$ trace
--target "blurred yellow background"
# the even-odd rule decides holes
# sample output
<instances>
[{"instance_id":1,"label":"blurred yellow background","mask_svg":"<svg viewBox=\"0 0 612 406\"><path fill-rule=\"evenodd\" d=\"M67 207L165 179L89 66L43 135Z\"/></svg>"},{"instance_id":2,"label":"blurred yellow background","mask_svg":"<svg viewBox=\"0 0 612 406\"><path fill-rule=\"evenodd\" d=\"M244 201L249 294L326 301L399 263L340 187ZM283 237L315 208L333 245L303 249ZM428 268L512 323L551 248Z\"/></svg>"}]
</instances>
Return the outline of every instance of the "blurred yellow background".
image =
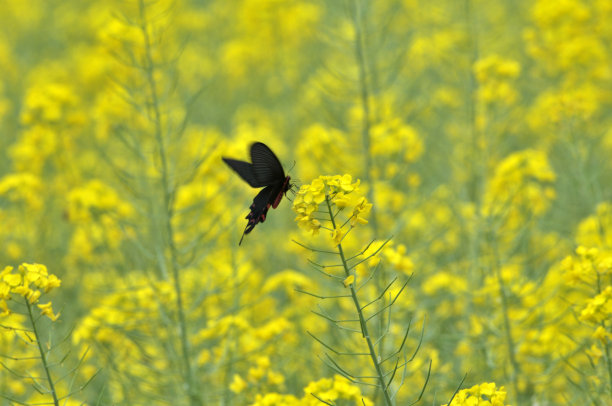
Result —
<instances>
[{"instance_id":1,"label":"blurred yellow background","mask_svg":"<svg viewBox=\"0 0 612 406\"><path fill-rule=\"evenodd\" d=\"M371 206L367 220L341 240L348 257L357 254L374 241L363 257L392 237L380 252L354 269L357 284L373 277L361 292L364 304L383 294L370 322L382 358L400 346L410 323L392 386L395 405L416 401L425 385L421 404L447 404L466 373L463 389L477 385L470 402L465 393L452 404L484 404L499 389L498 405L603 404L612 403L612 167L612 1L552 0L489 2L477 0L268 0L152 1L0 0L0 266L16 267L0 276L1 405L51 403L46 375L49 371L59 397L71 405L318 405L321 399L336 405L385 404L379 388L345 380L326 362L327 354L356 376L373 376L371 359L354 354L364 349L361 334L349 334L314 311L338 320L356 318L349 302L303 294L298 289L326 297L342 295L353 280L333 281L312 264L338 265L339 256L309 251L291 240L323 250L334 249L344 234L321 228L318 237L297 227L291 193L238 245L248 209L256 193L222 162L221 156L247 160L250 143L261 140L273 150L298 188L323 175L349 175ZM33 340L31 319L12 282L21 263L43 264L62 284L47 294L58 320L35 318L44 334ZM50 365L42 366L35 341L44 344ZM335 355L317 338L331 346L352 355ZM399 281L382 294L394 277Z\"/></svg>"}]
</instances>

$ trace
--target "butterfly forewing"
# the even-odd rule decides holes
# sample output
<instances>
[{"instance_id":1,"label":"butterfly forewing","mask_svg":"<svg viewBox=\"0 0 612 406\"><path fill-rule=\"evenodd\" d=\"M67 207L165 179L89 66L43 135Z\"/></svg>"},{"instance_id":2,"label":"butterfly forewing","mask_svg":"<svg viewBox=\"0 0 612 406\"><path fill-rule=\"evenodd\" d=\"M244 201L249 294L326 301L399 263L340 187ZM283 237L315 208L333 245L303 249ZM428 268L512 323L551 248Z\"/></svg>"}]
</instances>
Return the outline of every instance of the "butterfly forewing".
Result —
<instances>
[{"instance_id":1,"label":"butterfly forewing","mask_svg":"<svg viewBox=\"0 0 612 406\"><path fill-rule=\"evenodd\" d=\"M253 165L247 162L228 158L222 157L223 161L229 166L244 180L252 187L261 187L266 185L260 183L255 176Z\"/></svg>"},{"instance_id":2,"label":"butterfly forewing","mask_svg":"<svg viewBox=\"0 0 612 406\"><path fill-rule=\"evenodd\" d=\"M258 182L263 185L267 185L279 183L283 183L285 179L284 171L280 162L276 156L265 144L258 142L251 145L251 158L254 175Z\"/></svg>"}]
</instances>

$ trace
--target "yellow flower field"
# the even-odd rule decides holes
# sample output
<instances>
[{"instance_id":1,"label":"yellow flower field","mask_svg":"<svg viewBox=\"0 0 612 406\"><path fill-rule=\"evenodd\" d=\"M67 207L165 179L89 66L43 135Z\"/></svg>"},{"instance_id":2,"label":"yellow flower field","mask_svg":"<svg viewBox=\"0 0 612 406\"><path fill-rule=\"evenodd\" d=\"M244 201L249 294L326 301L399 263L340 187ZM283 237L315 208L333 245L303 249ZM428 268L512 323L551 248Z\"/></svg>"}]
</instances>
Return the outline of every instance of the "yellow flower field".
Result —
<instances>
[{"instance_id":1,"label":"yellow flower field","mask_svg":"<svg viewBox=\"0 0 612 406\"><path fill-rule=\"evenodd\" d=\"M610 0L461 1L377 0L122 0L96 1L0 0L0 277L0 405L339 405L612 405L612 19ZM269 146L286 173L263 181L257 165L223 163L222 157L251 162L250 147L256 140ZM273 190L261 194L248 183Z\"/></svg>"}]
</instances>

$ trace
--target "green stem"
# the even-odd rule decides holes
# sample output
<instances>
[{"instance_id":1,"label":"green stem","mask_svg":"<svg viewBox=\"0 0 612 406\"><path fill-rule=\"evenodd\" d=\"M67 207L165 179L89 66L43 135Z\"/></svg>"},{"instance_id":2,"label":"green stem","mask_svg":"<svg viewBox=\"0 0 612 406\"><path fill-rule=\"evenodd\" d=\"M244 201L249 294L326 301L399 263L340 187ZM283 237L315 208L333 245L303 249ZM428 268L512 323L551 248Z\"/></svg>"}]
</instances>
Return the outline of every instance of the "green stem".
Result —
<instances>
[{"instance_id":1,"label":"green stem","mask_svg":"<svg viewBox=\"0 0 612 406\"><path fill-rule=\"evenodd\" d=\"M368 83L368 74L366 52L362 22L363 15L361 7L360 0L354 0L354 9L353 22L355 30L355 57L357 62L360 90L360 97L363 114L361 129L361 134L364 158L364 168L365 180L368 185L367 198L376 208L375 199L375 187L371 173L372 168L370 122L371 111L370 100L370 87ZM381 290L386 278L385 272L380 271L375 279L377 290ZM382 312L378 318L378 332L382 337L385 327L384 312ZM371 217L371 224L374 234L378 236L378 224L376 214L374 211ZM379 340L378 349L379 353L383 353L385 342L384 336ZM385 296L379 303L379 309L384 309L387 305ZM378 397L376 393L375 400Z\"/></svg>"},{"instance_id":2,"label":"green stem","mask_svg":"<svg viewBox=\"0 0 612 406\"><path fill-rule=\"evenodd\" d=\"M497 242L494 240L492 244L495 252L495 272L499 286L499 291L502 302L502 310L504 321L504 326L509 357L512 368L512 375L511 377L516 395L517 403L521 404L521 398L519 390L518 379L520 372L520 366L515 356L516 348L511 330L511 324L509 314L509 301L506 292L506 288L504 284L501 272L501 265L499 259L499 255L497 247Z\"/></svg>"},{"instance_id":3,"label":"green stem","mask_svg":"<svg viewBox=\"0 0 612 406\"><path fill-rule=\"evenodd\" d=\"M465 0L465 7L466 19L468 27L469 55L468 75L467 82L469 85L469 93L466 105L468 112L469 127L472 151L475 159L467 163L472 166L473 182L469 185L468 193L473 202L480 207L480 201L483 191L483 186L486 179L486 146L484 149L480 144L481 133L476 122L478 114L477 95L479 85L474 74L473 67L478 59L478 44L477 29L472 8L471 0Z\"/></svg>"},{"instance_id":4,"label":"green stem","mask_svg":"<svg viewBox=\"0 0 612 406\"><path fill-rule=\"evenodd\" d=\"M154 74L154 64L151 50L152 46L147 27L146 5L144 0L139 0L140 7L141 29L143 33L145 46L145 70L151 98L151 104L154 116L155 132L155 138L158 145L161 170L164 205L166 212L164 225L167 233L167 241L171 259L171 267L176 295L176 303L179 322L180 337L187 389L191 405L198 405L202 404L196 388L193 369L191 364L187 325L182 297L182 292L179 268L177 256L177 249L174 242L174 232L172 224L173 213L171 188L169 178L169 166L166 154L166 148L162 130L161 115L158 96Z\"/></svg>"},{"instance_id":5,"label":"green stem","mask_svg":"<svg viewBox=\"0 0 612 406\"><path fill-rule=\"evenodd\" d=\"M360 97L363 113L361 132L362 143L364 152L364 168L365 181L369 186L367 194L368 199L376 208L375 201L374 185L371 177L372 160L370 153L370 117L371 113L370 98L370 92L368 82L368 78L363 31L361 27L362 14L359 2L359 0L354 0L355 53L358 66L360 90ZM374 212L371 218L371 224L376 236L378 233L378 224Z\"/></svg>"},{"instance_id":6,"label":"green stem","mask_svg":"<svg viewBox=\"0 0 612 406\"><path fill-rule=\"evenodd\" d=\"M363 337L365 338L368 346L371 359L376 371L380 388L382 391L387 406L392 406L392 401L384 378L384 374L372 340L370 336L365 318L355 290L355 284L350 284L351 296L358 314ZM346 277L350 276L350 271L343 251L342 244L337 245L339 255L341 259ZM336 226L334 217L328 196L326 194L326 202L332 225L335 230Z\"/></svg>"},{"instance_id":7,"label":"green stem","mask_svg":"<svg viewBox=\"0 0 612 406\"><path fill-rule=\"evenodd\" d=\"M53 398L53 402L55 406L59 406L59 402L53 381L50 372L45 352L44 352L37 329L36 325L32 311L32 307L30 303L27 298L24 298L28 312L29 317L32 325L32 328L39 351L40 355L47 378L49 385L50 392Z\"/></svg>"}]
</instances>

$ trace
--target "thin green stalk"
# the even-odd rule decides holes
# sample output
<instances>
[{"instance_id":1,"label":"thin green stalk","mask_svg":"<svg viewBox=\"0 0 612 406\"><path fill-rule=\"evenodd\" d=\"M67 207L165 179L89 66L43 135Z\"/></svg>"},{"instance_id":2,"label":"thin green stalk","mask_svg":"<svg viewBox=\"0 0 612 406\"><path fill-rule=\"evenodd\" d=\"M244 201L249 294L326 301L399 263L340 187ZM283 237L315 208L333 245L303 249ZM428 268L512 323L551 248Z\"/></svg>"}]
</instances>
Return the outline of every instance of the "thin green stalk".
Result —
<instances>
[{"instance_id":1,"label":"thin green stalk","mask_svg":"<svg viewBox=\"0 0 612 406\"><path fill-rule=\"evenodd\" d=\"M364 42L364 35L362 27L362 12L359 0L353 0L354 8L353 22L355 30L355 57L357 62L360 90L360 97L363 114L361 129L361 135L363 148L365 181L369 186L367 193L367 198L376 208L375 199L375 188L371 173L372 169L370 122L371 109L370 102L370 87L368 83L368 76L366 52L366 48ZM385 343L385 339L383 334L385 327L385 318L383 312L378 319L378 331L382 338L378 341L378 349L379 353L383 352ZM386 278L385 272L380 272L375 280L377 290L381 290ZM378 224L376 214L374 211L371 217L371 223L374 235L378 235ZM387 304L384 296L379 305L379 309L384 309Z\"/></svg>"},{"instance_id":2,"label":"thin green stalk","mask_svg":"<svg viewBox=\"0 0 612 406\"><path fill-rule=\"evenodd\" d=\"M376 208L375 199L374 186L371 175L372 161L370 153L370 146L371 142L370 137L370 117L371 113L370 100L370 91L368 83L368 77L366 60L363 31L361 27L362 14L359 0L354 0L355 53L359 72L360 97L363 113L361 131L361 135L364 154L364 170L365 180L369 186L367 194L367 198ZM378 224L374 212L371 218L371 223L375 235L378 235Z\"/></svg>"},{"instance_id":3,"label":"thin green stalk","mask_svg":"<svg viewBox=\"0 0 612 406\"><path fill-rule=\"evenodd\" d=\"M495 251L495 273L498 281L500 294L502 301L502 310L504 321L504 326L509 357L512 368L512 375L511 377L516 395L517 403L521 405L520 398L521 398L519 390L518 379L520 372L520 366L516 358L516 347L512 336L510 319L509 316L509 307L508 298L506 294L506 290L501 273L501 265L499 259L499 254L497 248L497 242L494 240L492 244Z\"/></svg>"},{"instance_id":4,"label":"thin green stalk","mask_svg":"<svg viewBox=\"0 0 612 406\"><path fill-rule=\"evenodd\" d=\"M146 6L144 0L139 0L141 28L144 38L146 63L144 67L150 92L152 106L154 114L155 136L158 145L161 170L164 205L166 212L164 225L166 229L168 246L171 258L171 267L176 295L176 300L183 360L188 394L191 405L198 405L202 404L196 388L193 369L191 364L187 325L182 297L182 292L179 268L177 256L177 249L174 242L174 232L172 224L173 213L171 185L169 179L169 167L166 152L166 147L162 131L161 115L156 84L154 77L154 64L151 49L151 42L147 26Z\"/></svg>"},{"instance_id":5,"label":"thin green stalk","mask_svg":"<svg viewBox=\"0 0 612 406\"><path fill-rule=\"evenodd\" d=\"M229 388L230 382L234 369L237 351L237 343L240 332L234 325L228 331L227 337L224 341L224 357L227 356L227 367L224 376L224 387ZM232 275L231 280L235 282L232 287L234 291L232 295L233 301L232 306L233 312L237 312L240 307L240 298L241 296L238 269L238 265L236 262L236 256L234 251L232 251L231 262ZM224 393L221 404L223 406L232 404L233 391L226 389Z\"/></svg>"},{"instance_id":6,"label":"thin green stalk","mask_svg":"<svg viewBox=\"0 0 612 406\"><path fill-rule=\"evenodd\" d=\"M32 307L27 298L24 298L28 312L29 317L32 325L32 329L35 336L35 340L38 347L41 359L45 373L46 374L50 392L53 398L53 402L55 406L59 406L59 402L53 381L52 379L47 361L46 355L43 349L34 318L32 311Z\"/></svg>"},{"instance_id":7,"label":"thin green stalk","mask_svg":"<svg viewBox=\"0 0 612 406\"><path fill-rule=\"evenodd\" d=\"M477 108L478 108L476 96L479 87L472 68L478 59L478 41L472 8L471 0L465 0L465 9L468 31L469 49L470 47L468 71L469 96L466 105L468 111L468 115L470 136L474 158L472 161L474 180L468 193L473 202L479 207L487 172L485 151L480 147L479 139L481 134L476 123L477 119Z\"/></svg>"},{"instance_id":8,"label":"thin green stalk","mask_svg":"<svg viewBox=\"0 0 612 406\"><path fill-rule=\"evenodd\" d=\"M375 347L368 330L367 323L363 314L362 308L358 299L354 284L350 284L351 296L358 314L362 333L367 343L371 359L376 370L380 388L381 389L387 406L392 406L393 404L384 377L384 373L381 365L379 362ZM350 271L343 250L341 243L337 245L338 253L341 259L344 270L347 277L350 276ZM326 194L326 202L332 225L335 230L336 226L334 217L328 197Z\"/></svg>"}]
</instances>

